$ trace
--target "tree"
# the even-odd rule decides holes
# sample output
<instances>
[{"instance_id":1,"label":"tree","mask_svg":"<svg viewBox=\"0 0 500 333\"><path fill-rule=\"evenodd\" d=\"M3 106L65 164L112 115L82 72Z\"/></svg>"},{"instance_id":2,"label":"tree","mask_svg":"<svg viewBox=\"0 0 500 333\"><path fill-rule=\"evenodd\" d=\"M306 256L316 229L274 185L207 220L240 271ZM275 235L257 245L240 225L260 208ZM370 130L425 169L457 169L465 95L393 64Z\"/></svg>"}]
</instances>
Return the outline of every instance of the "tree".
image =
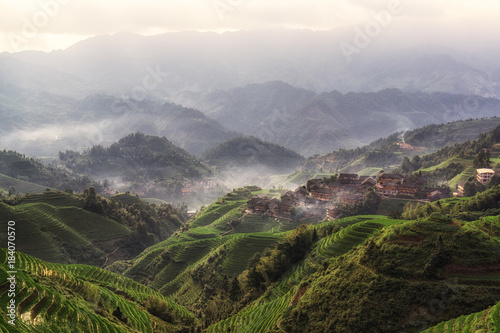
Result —
<instances>
[{"instance_id":1,"label":"tree","mask_svg":"<svg viewBox=\"0 0 500 333\"><path fill-rule=\"evenodd\" d=\"M375 187L371 187L367 190L363 204L365 210L368 214L376 212L379 206L381 199L381 198L376 191Z\"/></svg>"},{"instance_id":2,"label":"tree","mask_svg":"<svg viewBox=\"0 0 500 333\"><path fill-rule=\"evenodd\" d=\"M404 171L408 173L414 171L414 166L410 160L407 156L405 156L402 163L401 168Z\"/></svg>"},{"instance_id":3,"label":"tree","mask_svg":"<svg viewBox=\"0 0 500 333\"><path fill-rule=\"evenodd\" d=\"M241 295L241 290L239 282L236 276L233 279L231 286L230 293L230 299L233 301L238 301Z\"/></svg>"},{"instance_id":4,"label":"tree","mask_svg":"<svg viewBox=\"0 0 500 333\"><path fill-rule=\"evenodd\" d=\"M250 288L258 290L263 290L265 287L265 279L261 273L261 272L257 271L256 267L253 267L249 270L248 275L247 284Z\"/></svg>"},{"instance_id":5,"label":"tree","mask_svg":"<svg viewBox=\"0 0 500 333\"><path fill-rule=\"evenodd\" d=\"M10 197L11 196L17 194L17 189L13 186L11 186L8 191Z\"/></svg>"},{"instance_id":6,"label":"tree","mask_svg":"<svg viewBox=\"0 0 500 333\"><path fill-rule=\"evenodd\" d=\"M312 242L315 242L319 240L319 236L318 236L316 228L314 228L312 236Z\"/></svg>"},{"instance_id":7,"label":"tree","mask_svg":"<svg viewBox=\"0 0 500 333\"><path fill-rule=\"evenodd\" d=\"M491 166L490 154L489 150L485 149L481 149L474 159L473 163L475 168L490 168Z\"/></svg>"}]
</instances>

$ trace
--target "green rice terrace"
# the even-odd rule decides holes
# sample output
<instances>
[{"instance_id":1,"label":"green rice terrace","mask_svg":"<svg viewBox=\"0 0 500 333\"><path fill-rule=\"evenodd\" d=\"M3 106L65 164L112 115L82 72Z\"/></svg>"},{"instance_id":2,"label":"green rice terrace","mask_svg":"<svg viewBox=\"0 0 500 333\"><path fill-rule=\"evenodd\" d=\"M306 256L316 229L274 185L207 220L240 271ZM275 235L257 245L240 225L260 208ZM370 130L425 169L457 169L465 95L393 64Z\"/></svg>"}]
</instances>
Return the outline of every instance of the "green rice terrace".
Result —
<instances>
[{"instance_id":1,"label":"green rice terrace","mask_svg":"<svg viewBox=\"0 0 500 333\"><path fill-rule=\"evenodd\" d=\"M47 187L42 186L37 184L22 180L10 177L6 175L0 174L0 189L3 189L7 191L12 187L14 187L17 193L23 194L28 193L39 193L45 191Z\"/></svg>"},{"instance_id":2,"label":"green rice terrace","mask_svg":"<svg viewBox=\"0 0 500 333\"><path fill-rule=\"evenodd\" d=\"M177 332L186 326L192 326L196 321L195 317L183 307L153 290L127 278L93 266L51 264L22 253L17 252L16 260L17 280L16 296L17 318L15 326L7 326L5 314L0 317L0 328L2 332L140 332ZM7 259L7 250L1 249L0 254L1 267L0 272L2 282L0 286L0 301L3 309L10 298L8 294L9 284L6 280L8 275L4 267Z\"/></svg>"},{"instance_id":3,"label":"green rice terrace","mask_svg":"<svg viewBox=\"0 0 500 333\"><path fill-rule=\"evenodd\" d=\"M17 238L24 240L18 244L18 250L38 257L48 261L62 263L74 260L92 263L104 261L105 253L111 252L117 247L115 243L127 239L132 230L117 222L94 213L89 212L81 208L82 202L66 195L51 192L38 195L31 195L24 198L22 204L10 206L0 202L0 215L4 218L1 223L3 232L7 221L11 220L23 226L17 230Z\"/></svg>"},{"instance_id":4,"label":"green rice terrace","mask_svg":"<svg viewBox=\"0 0 500 333\"><path fill-rule=\"evenodd\" d=\"M132 231L123 225L81 208L82 202L61 192L49 192L24 197L18 205L0 204L0 214L39 232L24 233L19 227L19 236L31 240L25 245L20 243L17 255L18 289L16 294L18 321L15 332L252 332L499 332L500 268L500 224L498 215L484 215L491 210L479 210L499 205L496 200L497 188L470 198L445 199L414 210L425 213L412 220L390 219L382 215L360 215L332 221L299 221L246 212L246 202L253 195L269 192L255 188L242 188L233 191L200 211L165 240L148 247L133 259L116 261L104 269L92 266L49 263L25 254L24 250L57 260L69 250L50 240L62 239L95 255L103 255L114 246L93 250L93 244L103 244L121 232L124 238ZM3 312L8 299L8 283L0 284L0 299ZM468 210L472 220L463 221L452 214L457 208ZM7 276L5 249L0 253L2 282ZM139 210L137 199L121 195ZM407 201L399 200L391 208L400 207ZM2 322L0 326L7 333L6 323ZM98 227L106 232L96 232Z\"/></svg>"}]
</instances>

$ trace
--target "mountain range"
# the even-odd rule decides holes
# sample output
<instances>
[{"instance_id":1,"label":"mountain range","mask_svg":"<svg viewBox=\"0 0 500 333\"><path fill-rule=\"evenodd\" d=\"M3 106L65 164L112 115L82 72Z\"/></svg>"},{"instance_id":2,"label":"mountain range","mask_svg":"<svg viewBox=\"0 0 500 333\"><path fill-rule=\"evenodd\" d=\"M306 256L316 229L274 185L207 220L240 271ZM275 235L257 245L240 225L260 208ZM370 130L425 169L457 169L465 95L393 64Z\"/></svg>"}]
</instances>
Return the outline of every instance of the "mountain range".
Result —
<instances>
[{"instance_id":1,"label":"mountain range","mask_svg":"<svg viewBox=\"0 0 500 333\"><path fill-rule=\"evenodd\" d=\"M223 125L249 135L253 135L268 141L277 143L306 156L329 152L341 148L353 148L362 146L394 132L410 130L432 123L446 123L455 120L496 116L500 107L500 100L477 96L457 95L441 93L406 92L396 89L388 89L373 93L352 93L343 94L337 91L319 94L291 86L282 82L269 82L264 84L246 86L232 90L195 95L190 95L191 101L184 100L185 104L199 109L208 116L217 120Z\"/></svg>"},{"instance_id":2,"label":"mountain range","mask_svg":"<svg viewBox=\"0 0 500 333\"><path fill-rule=\"evenodd\" d=\"M69 149L81 151L94 145L108 145L127 134L139 131L149 135L163 136L193 154L197 155L235 137L246 135L281 145L305 156L330 152L340 148L356 148L397 131L405 131L433 123L444 123L456 120L496 116L500 107L500 101L492 98L442 93L405 92L395 89L389 89L373 93L351 93L343 94L337 91L319 94L280 82L270 82L262 84L251 85L227 91L190 95L183 98L183 103L189 107L158 100L138 100L123 99L107 95L90 95L82 99L77 99L44 93L37 97L7 97L0 110L6 117L1 126L2 133L1 144L11 149L38 156L55 156L58 152ZM40 145L34 148L33 143Z\"/></svg>"},{"instance_id":3,"label":"mountain range","mask_svg":"<svg viewBox=\"0 0 500 333\"><path fill-rule=\"evenodd\" d=\"M130 96L139 90L148 95L169 95L184 91L200 92L231 89L248 84L279 80L292 85L317 92L338 90L344 93L351 91L373 92L389 88L398 88L405 91L443 92L465 94L477 94L487 96L498 95L499 70L500 66L494 52L487 53L469 49L458 50L434 45L407 46L370 44L370 52L361 53L351 62L346 60L339 45L347 40L352 40L351 31L340 29L328 31L318 31L286 29L277 29L269 31L241 31L219 34L211 32L178 32L149 36L127 33L97 36L80 42L66 49L48 53L27 51L14 54L2 54L29 64L41 65L45 68L57 68L59 73L70 75L86 83L83 90L118 95L124 94ZM143 82L149 82L148 89L141 89ZM44 79L52 82L52 75Z\"/></svg>"}]
</instances>

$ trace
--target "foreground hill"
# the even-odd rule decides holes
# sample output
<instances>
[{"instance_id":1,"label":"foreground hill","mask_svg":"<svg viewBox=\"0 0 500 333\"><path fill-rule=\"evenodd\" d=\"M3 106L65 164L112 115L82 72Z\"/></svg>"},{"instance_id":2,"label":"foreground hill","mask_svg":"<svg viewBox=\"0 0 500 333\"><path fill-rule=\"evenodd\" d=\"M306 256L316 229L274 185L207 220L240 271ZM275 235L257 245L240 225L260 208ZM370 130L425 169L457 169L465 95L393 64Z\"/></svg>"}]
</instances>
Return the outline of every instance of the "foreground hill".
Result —
<instances>
[{"instance_id":1,"label":"foreground hill","mask_svg":"<svg viewBox=\"0 0 500 333\"><path fill-rule=\"evenodd\" d=\"M228 167L244 167L248 168L263 167L274 173L280 173L293 171L296 167L300 165L304 158L298 154L281 146L263 141L255 137L239 137L223 143L204 153L201 157L206 163L223 169Z\"/></svg>"},{"instance_id":2,"label":"foreground hill","mask_svg":"<svg viewBox=\"0 0 500 333\"><path fill-rule=\"evenodd\" d=\"M94 146L82 153L73 151L60 152L59 157L66 167L77 172L86 173L97 177L119 177L125 181L142 182L167 178L199 178L210 173L209 168L204 165L193 156L164 137L149 136L141 133L135 133L127 136L106 148L100 145Z\"/></svg>"},{"instance_id":3,"label":"foreground hill","mask_svg":"<svg viewBox=\"0 0 500 333\"><path fill-rule=\"evenodd\" d=\"M298 220L245 212L245 203L250 195L263 193L257 189L249 188L236 190L203 210L171 238L148 249L131 261L116 262L111 268L146 284L196 313L208 327L209 332L249 331L256 332L270 332L283 330L287 332L369 332L418 332L438 323L461 315L480 311L497 303L500 292L497 281L500 271L500 227L497 216L488 217L488 212L495 214L495 210L483 212L481 221L465 222L436 213L417 221L389 219L382 216L357 216L334 221ZM445 297L439 312L430 312L435 300ZM482 209L480 205L470 205L463 209L471 211Z\"/></svg>"},{"instance_id":4,"label":"foreground hill","mask_svg":"<svg viewBox=\"0 0 500 333\"><path fill-rule=\"evenodd\" d=\"M135 197L136 201L130 205L124 204L117 200L108 200L87 190L84 194L71 194L58 191L47 191L41 194L11 197L0 203L0 213L3 228L1 234L6 237L7 221L14 221L22 227L17 230L18 243L16 248L20 251L47 261L61 263L81 263L101 266L110 264L117 259L131 259L147 247L167 238L182 225L184 216L182 212L170 205L152 206ZM121 198L130 196L124 194Z\"/></svg>"},{"instance_id":5,"label":"foreground hill","mask_svg":"<svg viewBox=\"0 0 500 333\"><path fill-rule=\"evenodd\" d=\"M196 320L190 312L153 290L131 280L96 267L83 265L69 265L51 264L20 252L16 252L16 291L15 295L16 307L16 315L15 326L7 323L6 303L13 297L8 296L10 282L6 279L10 276L6 269L8 254L6 249L0 249L0 282L0 298L2 302L0 321L0 331L5 332L44 332L87 332L91 333L112 332L189 332L189 327L196 326Z\"/></svg>"},{"instance_id":6,"label":"foreground hill","mask_svg":"<svg viewBox=\"0 0 500 333\"><path fill-rule=\"evenodd\" d=\"M304 283L303 290L284 314L279 325L289 332L322 332L326 330L334 332L352 331L367 332L415 332L448 318L475 312L496 304L500 295L498 284L500 243L498 238L470 224L431 218L425 221L409 222L403 225L388 228L369 240L349 254L334 261L327 262L310 277L310 283Z\"/></svg>"}]
</instances>

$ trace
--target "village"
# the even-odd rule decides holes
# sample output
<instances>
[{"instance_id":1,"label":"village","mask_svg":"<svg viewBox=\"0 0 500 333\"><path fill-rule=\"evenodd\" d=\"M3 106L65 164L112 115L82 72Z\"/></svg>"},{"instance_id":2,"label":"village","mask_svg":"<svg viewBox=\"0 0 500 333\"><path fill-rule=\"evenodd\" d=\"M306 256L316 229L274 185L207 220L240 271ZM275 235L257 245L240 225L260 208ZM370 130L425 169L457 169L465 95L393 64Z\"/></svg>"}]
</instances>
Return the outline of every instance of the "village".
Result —
<instances>
[{"instance_id":1,"label":"village","mask_svg":"<svg viewBox=\"0 0 500 333\"><path fill-rule=\"evenodd\" d=\"M360 176L356 174L341 174L327 178L309 180L306 185L298 188L294 191L289 191L281 195L280 199L264 195L254 196L247 203L247 213L265 214L278 217L288 217L313 218L333 220L339 218L339 205L355 205L364 201L368 189L374 187L382 200L396 197L424 201L434 201L452 196L451 190L444 188L425 188L426 199L417 199L417 193L421 192L426 184L426 179L421 177L406 177L400 174L394 174L382 172L377 177L369 176Z\"/></svg>"}]
</instances>

